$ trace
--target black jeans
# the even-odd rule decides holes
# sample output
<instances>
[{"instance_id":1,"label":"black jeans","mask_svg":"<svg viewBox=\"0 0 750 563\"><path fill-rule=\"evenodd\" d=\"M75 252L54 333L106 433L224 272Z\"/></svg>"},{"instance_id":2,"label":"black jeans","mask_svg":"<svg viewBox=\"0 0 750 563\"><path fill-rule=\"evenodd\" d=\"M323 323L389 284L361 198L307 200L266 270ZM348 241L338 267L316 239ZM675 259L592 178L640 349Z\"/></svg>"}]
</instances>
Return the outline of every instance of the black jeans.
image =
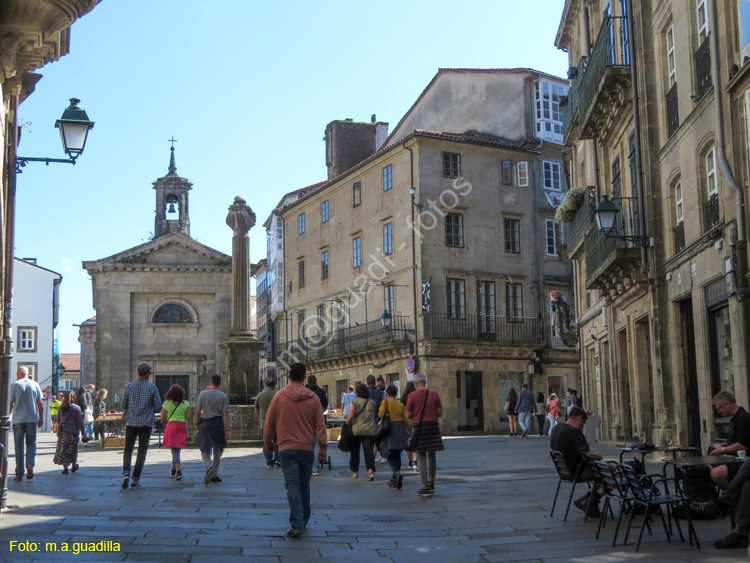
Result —
<instances>
[{"instance_id":1,"label":"black jeans","mask_svg":"<svg viewBox=\"0 0 750 563\"><path fill-rule=\"evenodd\" d=\"M394 478L401 470L401 454L403 450L399 449L400 450L391 450L387 458L390 467L393 473Z\"/></svg>"},{"instance_id":2,"label":"black jeans","mask_svg":"<svg viewBox=\"0 0 750 563\"><path fill-rule=\"evenodd\" d=\"M360 463L360 443L364 453L365 466L367 470L375 470L374 440L373 436L361 436L354 435L354 437L352 448L350 452L350 470L353 472L358 472Z\"/></svg>"},{"instance_id":3,"label":"black jeans","mask_svg":"<svg viewBox=\"0 0 750 563\"><path fill-rule=\"evenodd\" d=\"M135 467L133 471L133 480L139 480L146 458L149 443L152 430L152 426L135 427L131 426L126 426L126 432L125 447L123 455L123 475L130 475L131 463L132 455L135 444L136 438L138 438L138 452Z\"/></svg>"},{"instance_id":4,"label":"black jeans","mask_svg":"<svg viewBox=\"0 0 750 563\"><path fill-rule=\"evenodd\" d=\"M545 419L545 415L543 414L537 414L536 417L538 422L539 430L539 434L542 435L544 434Z\"/></svg>"},{"instance_id":5,"label":"black jeans","mask_svg":"<svg viewBox=\"0 0 750 563\"><path fill-rule=\"evenodd\" d=\"M735 517L735 532L745 537L750 534L750 459L739 465L738 470L721 496L727 502L734 505L736 510Z\"/></svg>"}]
</instances>

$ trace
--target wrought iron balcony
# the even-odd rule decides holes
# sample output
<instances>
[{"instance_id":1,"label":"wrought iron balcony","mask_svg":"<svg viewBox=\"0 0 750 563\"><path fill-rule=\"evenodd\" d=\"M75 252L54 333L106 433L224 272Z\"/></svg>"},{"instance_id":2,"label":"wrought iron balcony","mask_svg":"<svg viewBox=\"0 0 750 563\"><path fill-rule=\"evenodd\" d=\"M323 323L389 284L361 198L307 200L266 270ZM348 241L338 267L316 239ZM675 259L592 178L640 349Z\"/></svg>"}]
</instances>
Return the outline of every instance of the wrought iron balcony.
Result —
<instances>
[{"instance_id":1,"label":"wrought iron balcony","mask_svg":"<svg viewBox=\"0 0 750 563\"><path fill-rule=\"evenodd\" d=\"M545 342L545 327L543 319L528 317L511 317L480 315L466 315L460 319L450 318L447 313L427 313L423 315L424 325L424 339L429 340L462 340L492 342L511 345L528 344L540 344Z\"/></svg>"},{"instance_id":2,"label":"wrought iron balcony","mask_svg":"<svg viewBox=\"0 0 750 563\"><path fill-rule=\"evenodd\" d=\"M675 252L679 252L685 248L685 239L684 222L681 221L673 230L674 240L674 244Z\"/></svg>"},{"instance_id":3,"label":"wrought iron balcony","mask_svg":"<svg viewBox=\"0 0 750 563\"><path fill-rule=\"evenodd\" d=\"M588 61L587 57L581 57L572 79L562 117L563 125L563 136L565 144L570 144L575 140L568 135L577 129L579 120L578 116L579 102L579 92L580 86Z\"/></svg>"},{"instance_id":4,"label":"wrought iron balcony","mask_svg":"<svg viewBox=\"0 0 750 563\"><path fill-rule=\"evenodd\" d=\"M577 210L574 218L568 225L566 229L567 241L567 248L572 249L585 233L588 227L593 224L594 213L596 206L595 195L593 186L589 186L583 194L583 200Z\"/></svg>"},{"instance_id":5,"label":"wrought iron balcony","mask_svg":"<svg viewBox=\"0 0 750 563\"><path fill-rule=\"evenodd\" d=\"M679 127L679 115L678 104L677 83L675 82L665 96L667 121L667 127L668 137L671 137Z\"/></svg>"},{"instance_id":6,"label":"wrought iron balcony","mask_svg":"<svg viewBox=\"0 0 750 563\"><path fill-rule=\"evenodd\" d=\"M696 82L696 89L695 98L698 100L702 98L712 86L710 51L710 45L708 35L695 53L694 58Z\"/></svg>"},{"instance_id":7,"label":"wrought iron balcony","mask_svg":"<svg viewBox=\"0 0 750 563\"><path fill-rule=\"evenodd\" d=\"M596 227L589 231L584 241L584 247L586 271L586 289L599 289L607 292L613 285L620 285L624 283L624 279L633 268L640 266L641 255L638 241L619 238L624 236L636 238L642 236L640 218L638 212L638 198L615 198L611 201L621 209L616 217L615 224L610 236L606 236Z\"/></svg>"},{"instance_id":8,"label":"wrought iron balcony","mask_svg":"<svg viewBox=\"0 0 750 563\"><path fill-rule=\"evenodd\" d=\"M714 193L704 204L704 216L705 230L707 231L720 224L720 211L718 194Z\"/></svg>"},{"instance_id":9,"label":"wrought iron balcony","mask_svg":"<svg viewBox=\"0 0 750 563\"><path fill-rule=\"evenodd\" d=\"M391 323L388 328L384 328L379 320L356 326L343 328L287 342L281 343L274 347L274 361L284 362L288 364L298 361L316 360L358 352L388 344L408 342L407 335L415 331L406 325L408 317L400 316L391 317Z\"/></svg>"},{"instance_id":10,"label":"wrought iron balcony","mask_svg":"<svg viewBox=\"0 0 750 563\"><path fill-rule=\"evenodd\" d=\"M619 110L627 109L631 87L630 55L628 45L628 25L626 17L609 17L604 20L581 81L579 93L579 114L580 118L579 139L592 139L602 136L604 127L613 120Z\"/></svg>"}]
</instances>

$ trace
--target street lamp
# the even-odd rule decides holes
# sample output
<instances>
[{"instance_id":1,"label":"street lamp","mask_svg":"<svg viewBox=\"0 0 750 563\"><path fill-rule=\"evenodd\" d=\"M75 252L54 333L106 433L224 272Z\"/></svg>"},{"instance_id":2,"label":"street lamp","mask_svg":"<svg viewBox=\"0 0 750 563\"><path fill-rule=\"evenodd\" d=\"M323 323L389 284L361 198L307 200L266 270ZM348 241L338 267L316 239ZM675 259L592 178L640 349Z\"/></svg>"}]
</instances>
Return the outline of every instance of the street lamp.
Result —
<instances>
[{"instance_id":1,"label":"street lamp","mask_svg":"<svg viewBox=\"0 0 750 563\"><path fill-rule=\"evenodd\" d=\"M262 346L259 350L259 355L261 359L265 359L267 354L267 351L265 346Z\"/></svg>"},{"instance_id":2,"label":"street lamp","mask_svg":"<svg viewBox=\"0 0 750 563\"><path fill-rule=\"evenodd\" d=\"M610 201L607 195L603 195L602 198L595 211L595 216L598 228L604 234L605 238L610 238L632 242L637 246L644 247L648 247L649 243L648 237L636 235L621 235L611 234L614 229L615 220L620 210L614 203Z\"/></svg>"},{"instance_id":3,"label":"street lamp","mask_svg":"<svg viewBox=\"0 0 750 563\"><path fill-rule=\"evenodd\" d=\"M392 319L392 316L386 309L380 317L381 325L386 329L390 328Z\"/></svg>"},{"instance_id":4,"label":"street lamp","mask_svg":"<svg viewBox=\"0 0 750 563\"><path fill-rule=\"evenodd\" d=\"M56 120L55 127L59 129L64 152L68 155L69 159L58 159L42 157L16 157L16 173L22 173L21 168L25 167L28 162L44 162L48 166L50 162L75 164L77 159L83 152L86 143L88 131L94 127L94 122L90 121L85 111L80 106L80 100L76 98L70 98L70 105L64 112L60 119Z\"/></svg>"},{"instance_id":5,"label":"street lamp","mask_svg":"<svg viewBox=\"0 0 750 563\"><path fill-rule=\"evenodd\" d=\"M54 373L52 391L53 396L56 396L59 391L60 379L63 375L66 367L62 364L58 364L54 369Z\"/></svg>"}]
</instances>

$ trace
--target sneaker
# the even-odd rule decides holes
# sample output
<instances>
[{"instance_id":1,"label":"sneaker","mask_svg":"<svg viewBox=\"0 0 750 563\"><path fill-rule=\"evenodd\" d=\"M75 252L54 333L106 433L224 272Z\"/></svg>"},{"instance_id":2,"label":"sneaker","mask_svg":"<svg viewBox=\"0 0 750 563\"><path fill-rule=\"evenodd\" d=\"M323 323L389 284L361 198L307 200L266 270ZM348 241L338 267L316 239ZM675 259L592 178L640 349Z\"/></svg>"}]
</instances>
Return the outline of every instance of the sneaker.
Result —
<instances>
[{"instance_id":1,"label":"sneaker","mask_svg":"<svg viewBox=\"0 0 750 563\"><path fill-rule=\"evenodd\" d=\"M286 536L289 537L295 538L300 536L304 534L304 530L298 529L296 529L292 527L291 526L287 532L286 531Z\"/></svg>"},{"instance_id":2,"label":"sneaker","mask_svg":"<svg viewBox=\"0 0 750 563\"><path fill-rule=\"evenodd\" d=\"M182 480L182 472L180 471L176 471L174 478L174 479L178 481Z\"/></svg>"},{"instance_id":3,"label":"sneaker","mask_svg":"<svg viewBox=\"0 0 750 563\"><path fill-rule=\"evenodd\" d=\"M208 485L211 481L214 475L214 471L213 467L209 467L211 468L208 468L204 477L204 485Z\"/></svg>"},{"instance_id":4,"label":"sneaker","mask_svg":"<svg viewBox=\"0 0 750 563\"><path fill-rule=\"evenodd\" d=\"M131 484L130 486L131 490L136 488L140 488L141 487L139 483L139 481L134 479Z\"/></svg>"},{"instance_id":5,"label":"sneaker","mask_svg":"<svg viewBox=\"0 0 750 563\"><path fill-rule=\"evenodd\" d=\"M524 430L522 434L523 439L528 437L528 431L526 430Z\"/></svg>"},{"instance_id":6,"label":"sneaker","mask_svg":"<svg viewBox=\"0 0 750 563\"><path fill-rule=\"evenodd\" d=\"M28 465L26 476L28 480L33 479L34 475L33 467L29 466Z\"/></svg>"},{"instance_id":7,"label":"sneaker","mask_svg":"<svg viewBox=\"0 0 750 563\"><path fill-rule=\"evenodd\" d=\"M315 469L311 475L316 477L320 475L320 473L318 469Z\"/></svg>"},{"instance_id":8,"label":"sneaker","mask_svg":"<svg viewBox=\"0 0 750 563\"><path fill-rule=\"evenodd\" d=\"M127 489L129 484L130 478L128 475L124 475L123 478L121 485L122 489Z\"/></svg>"},{"instance_id":9,"label":"sneaker","mask_svg":"<svg viewBox=\"0 0 750 563\"><path fill-rule=\"evenodd\" d=\"M19 482L23 480L23 476L21 475L17 475L14 477L14 481Z\"/></svg>"},{"instance_id":10,"label":"sneaker","mask_svg":"<svg viewBox=\"0 0 750 563\"><path fill-rule=\"evenodd\" d=\"M400 473L398 473L396 477L396 488L400 490L403 486L403 475Z\"/></svg>"},{"instance_id":11,"label":"sneaker","mask_svg":"<svg viewBox=\"0 0 750 563\"><path fill-rule=\"evenodd\" d=\"M427 487L429 489L430 493L434 494L435 492L434 485L429 485L431 486Z\"/></svg>"},{"instance_id":12,"label":"sneaker","mask_svg":"<svg viewBox=\"0 0 750 563\"><path fill-rule=\"evenodd\" d=\"M69 471L67 467L65 467L61 473L64 475L70 474L69 473Z\"/></svg>"},{"instance_id":13,"label":"sneaker","mask_svg":"<svg viewBox=\"0 0 750 563\"><path fill-rule=\"evenodd\" d=\"M417 472L419 471L419 467L417 463L415 462L413 467L413 471Z\"/></svg>"},{"instance_id":14,"label":"sneaker","mask_svg":"<svg viewBox=\"0 0 750 563\"><path fill-rule=\"evenodd\" d=\"M735 532L733 532L724 538L713 543L716 549L724 549L747 548L749 544L748 538L747 536L743 536Z\"/></svg>"},{"instance_id":15,"label":"sneaker","mask_svg":"<svg viewBox=\"0 0 750 563\"><path fill-rule=\"evenodd\" d=\"M428 487L423 487L417 492L417 496L424 497L429 497L433 496L431 491Z\"/></svg>"},{"instance_id":16,"label":"sneaker","mask_svg":"<svg viewBox=\"0 0 750 563\"><path fill-rule=\"evenodd\" d=\"M411 461L409 461L408 466L409 470L413 470L413 462Z\"/></svg>"},{"instance_id":17,"label":"sneaker","mask_svg":"<svg viewBox=\"0 0 750 563\"><path fill-rule=\"evenodd\" d=\"M396 488L396 478L394 477L390 479L388 483L388 486L392 488Z\"/></svg>"},{"instance_id":18,"label":"sneaker","mask_svg":"<svg viewBox=\"0 0 750 563\"><path fill-rule=\"evenodd\" d=\"M211 482L222 482L222 479L218 476L214 476L211 478Z\"/></svg>"},{"instance_id":19,"label":"sneaker","mask_svg":"<svg viewBox=\"0 0 750 563\"><path fill-rule=\"evenodd\" d=\"M173 468L171 468L170 471L170 477L174 479L176 475L176 470Z\"/></svg>"},{"instance_id":20,"label":"sneaker","mask_svg":"<svg viewBox=\"0 0 750 563\"><path fill-rule=\"evenodd\" d=\"M266 468L268 469L272 469L274 468L274 464L273 464L268 465L267 463Z\"/></svg>"},{"instance_id":21,"label":"sneaker","mask_svg":"<svg viewBox=\"0 0 750 563\"><path fill-rule=\"evenodd\" d=\"M383 459L381 455L378 455L375 460L376 463L382 463Z\"/></svg>"},{"instance_id":22,"label":"sneaker","mask_svg":"<svg viewBox=\"0 0 750 563\"><path fill-rule=\"evenodd\" d=\"M368 481L374 481L375 477L374 471L373 473L368 473Z\"/></svg>"},{"instance_id":23,"label":"sneaker","mask_svg":"<svg viewBox=\"0 0 750 563\"><path fill-rule=\"evenodd\" d=\"M379 463L383 464L388 462L387 458L382 458L381 456L381 460L380 458Z\"/></svg>"},{"instance_id":24,"label":"sneaker","mask_svg":"<svg viewBox=\"0 0 750 563\"><path fill-rule=\"evenodd\" d=\"M281 464L280 461L276 461L275 464L275 466L281 468Z\"/></svg>"},{"instance_id":25,"label":"sneaker","mask_svg":"<svg viewBox=\"0 0 750 563\"><path fill-rule=\"evenodd\" d=\"M71 470L74 474L79 468L79 464L75 463L71 468Z\"/></svg>"}]
</instances>

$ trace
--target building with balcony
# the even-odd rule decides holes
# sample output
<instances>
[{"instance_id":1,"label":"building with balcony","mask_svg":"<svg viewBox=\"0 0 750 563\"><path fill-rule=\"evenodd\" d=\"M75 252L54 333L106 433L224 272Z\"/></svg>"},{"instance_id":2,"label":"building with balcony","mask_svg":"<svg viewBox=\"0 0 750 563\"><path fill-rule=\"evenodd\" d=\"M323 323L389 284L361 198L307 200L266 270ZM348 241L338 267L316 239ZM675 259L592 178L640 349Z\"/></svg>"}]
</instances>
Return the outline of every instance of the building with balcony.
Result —
<instances>
[{"instance_id":1,"label":"building with balcony","mask_svg":"<svg viewBox=\"0 0 750 563\"><path fill-rule=\"evenodd\" d=\"M284 224L284 333L289 336L273 348L277 366L303 360L336 405L347 386L374 374L403 389L415 370L428 374L428 386L440 393L443 405L442 431L452 433L465 430L496 432L506 429L505 397L509 389L529 381L535 393L561 390L578 382L578 352L564 344L553 326L548 293L555 290L571 297L571 265L562 263L557 254L559 231L553 222L554 206L563 199L568 186L562 171L562 118L559 103L567 88L564 80L528 69L441 69L386 140L368 157L349 166L334 166L342 172L275 212Z\"/></svg>"},{"instance_id":2,"label":"building with balcony","mask_svg":"<svg viewBox=\"0 0 750 563\"><path fill-rule=\"evenodd\" d=\"M585 188L574 213L565 217L566 255L575 264L576 312L580 332L584 403L596 412L600 439L631 442L634 435L659 443L671 440L704 448L725 431L726 422L712 408L711 399L720 389L734 392L742 404L748 403L747 306L744 301L747 257L744 201L748 177L747 117L750 83L747 61L750 21L746 3L693 0L686 2L619 2L566 0L555 44L569 53L571 89L563 108L563 136L573 149L566 167L572 187ZM607 236L597 228L593 213L605 194L619 209L613 229ZM713 65L710 50L717 50Z\"/></svg>"}]
</instances>

